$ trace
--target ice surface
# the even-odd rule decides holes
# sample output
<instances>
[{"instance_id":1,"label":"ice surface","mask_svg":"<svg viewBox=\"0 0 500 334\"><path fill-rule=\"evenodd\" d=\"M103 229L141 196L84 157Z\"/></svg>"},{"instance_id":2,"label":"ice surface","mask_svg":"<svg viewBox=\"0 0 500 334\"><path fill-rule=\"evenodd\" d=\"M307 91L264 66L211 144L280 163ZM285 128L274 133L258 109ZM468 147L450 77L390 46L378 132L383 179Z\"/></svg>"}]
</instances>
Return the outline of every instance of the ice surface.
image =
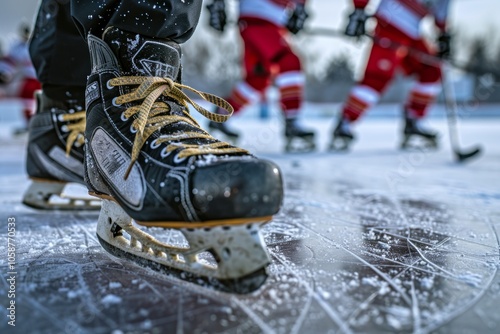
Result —
<instances>
[{"instance_id":1,"label":"ice surface","mask_svg":"<svg viewBox=\"0 0 500 334\"><path fill-rule=\"evenodd\" d=\"M377 333L398 332L429 333L496 333L500 327L500 254L498 233L500 223L500 118L463 118L460 126L462 146L482 143L485 152L481 157L463 165L454 163L447 139L446 123L444 117L432 117L428 123L441 132L441 148L435 152L416 151L403 153L397 149L400 124L393 118L367 117L355 129L359 139L349 154L332 154L325 152L333 121L316 110L307 110L305 123L318 131L318 151L310 154L283 154L282 124L277 116L265 121L247 114L232 119L232 126L243 132L242 145L261 157L277 162L284 173L286 193L283 209L263 231L272 260L269 279L261 289L249 295L231 295L170 278L107 255L95 237L97 213L81 212L70 213L34 211L19 203L28 182L23 166L25 137L12 138L4 133L0 137L0 241L0 267L3 279L0 284L0 333L117 333L140 332L217 333ZM16 329L7 325L7 217L16 218ZM154 230L160 239L185 242L170 231ZM75 185L73 192L86 192ZM5 128L12 124L0 123Z\"/></svg>"}]
</instances>

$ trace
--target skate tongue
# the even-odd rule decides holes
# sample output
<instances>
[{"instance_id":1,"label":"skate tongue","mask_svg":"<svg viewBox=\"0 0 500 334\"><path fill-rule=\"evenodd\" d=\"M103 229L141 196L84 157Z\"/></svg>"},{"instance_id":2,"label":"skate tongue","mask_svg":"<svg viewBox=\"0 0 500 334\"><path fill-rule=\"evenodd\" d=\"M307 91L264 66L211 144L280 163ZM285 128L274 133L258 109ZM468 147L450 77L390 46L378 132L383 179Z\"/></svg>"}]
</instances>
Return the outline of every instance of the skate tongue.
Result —
<instances>
[{"instance_id":1,"label":"skate tongue","mask_svg":"<svg viewBox=\"0 0 500 334\"><path fill-rule=\"evenodd\" d=\"M169 78L175 81L178 77L181 64L181 51L178 44L174 42L158 39L148 38L141 35L125 31L112 27L105 31L103 39L111 49L121 64L122 70L126 75L152 76Z\"/></svg>"}]
</instances>

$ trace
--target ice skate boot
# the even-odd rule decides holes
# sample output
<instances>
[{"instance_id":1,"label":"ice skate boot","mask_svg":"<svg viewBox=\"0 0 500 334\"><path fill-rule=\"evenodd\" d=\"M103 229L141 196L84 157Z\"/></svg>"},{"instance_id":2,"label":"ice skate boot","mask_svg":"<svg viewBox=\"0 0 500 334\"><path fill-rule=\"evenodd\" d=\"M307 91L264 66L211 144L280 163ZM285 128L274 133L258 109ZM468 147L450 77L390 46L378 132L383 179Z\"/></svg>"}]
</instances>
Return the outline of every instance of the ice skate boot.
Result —
<instances>
[{"instance_id":1,"label":"ice skate boot","mask_svg":"<svg viewBox=\"0 0 500 334\"><path fill-rule=\"evenodd\" d=\"M85 114L82 103L74 101L57 101L49 98L43 92L38 92L36 96L37 102L37 111L30 121L28 142L26 167L31 183L24 195L22 200L25 205L39 209L68 210L96 210L100 208L99 201L87 195L86 188L84 191L84 168L83 164L84 154L83 150L84 146ZM68 183L77 183L83 185L81 198L78 193L71 195L64 192Z\"/></svg>"},{"instance_id":2,"label":"ice skate boot","mask_svg":"<svg viewBox=\"0 0 500 334\"><path fill-rule=\"evenodd\" d=\"M407 117L405 117L405 125L403 133L403 139L401 145L401 149L405 149L428 148L434 149L438 147L438 133L432 130L423 127L420 120Z\"/></svg>"},{"instance_id":3,"label":"ice skate boot","mask_svg":"<svg viewBox=\"0 0 500 334\"><path fill-rule=\"evenodd\" d=\"M209 121L208 126L209 130L212 130L212 132L216 132L217 131L224 136L224 139L228 141L234 145L235 144L236 144L240 136L241 135L237 132L228 127L226 123L220 123L212 121Z\"/></svg>"},{"instance_id":4,"label":"ice skate boot","mask_svg":"<svg viewBox=\"0 0 500 334\"><path fill-rule=\"evenodd\" d=\"M353 135L349 121L342 117L341 117L337 124L336 128L333 132L333 136L328 149L331 151L346 151L350 148L351 144L356 137Z\"/></svg>"},{"instance_id":5,"label":"ice skate boot","mask_svg":"<svg viewBox=\"0 0 500 334\"><path fill-rule=\"evenodd\" d=\"M180 46L175 42L159 39L151 39L114 28L108 28L101 39L89 34L88 41L93 70L88 79L86 94L87 111L85 179L92 195L104 200L98 222L97 235L102 246L110 253L180 278L226 291L241 293L251 292L263 284L267 276L266 269L270 259L259 230L280 208L283 197L282 176L277 166L270 162L259 160L242 149L217 140L203 130L189 113L188 104L212 121L226 121L233 108L224 100L213 95L199 92L180 84ZM190 89L208 101L227 110L229 115L212 114L191 100L180 89ZM188 245L178 245L158 237L161 229L172 229L183 234Z\"/></svg>"},{"instance_id":6,"label":"ice skate boot","mask_svg":"<svg viewBox=\"0 0 500 334\"><path fill-rule=\"evenodd\" d=\"M288 118L285 122L285 140L286 138L285 151L288 152L310 152L315 150L315 142L314 140L315 134L313 131L305 129L299 124L296 118Z\"/></svg>"}]
</instances>

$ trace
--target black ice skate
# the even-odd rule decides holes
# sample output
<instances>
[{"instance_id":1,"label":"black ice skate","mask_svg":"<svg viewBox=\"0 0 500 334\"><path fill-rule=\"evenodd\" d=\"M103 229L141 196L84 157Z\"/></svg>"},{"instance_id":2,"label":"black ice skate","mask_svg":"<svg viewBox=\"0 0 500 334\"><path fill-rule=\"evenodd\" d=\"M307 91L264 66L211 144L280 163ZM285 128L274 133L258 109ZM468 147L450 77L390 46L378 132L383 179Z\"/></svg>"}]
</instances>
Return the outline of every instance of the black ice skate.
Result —
<instances>
[{"instance_id":1,"label":"black ice skate","mask_svg":"<svg viewBox=\"0 0 500 334\"><path fill-rule=\"evenodd\" d=\"M97 231L98 238L104 248L114 255L133 260L142 265L197 283L203 282L226 291L246 293L257 289L267 279L266 267L270 260L259 228L278 212L283 198L283 189L280 171L273 163L257 159L246 151L215 139L202 129L188 112L188 103L212 121L225 121L229 116L210 113L189 99L180 89L189 89L214 104L232 112L232 107L225 101L213 95L199 92L180 84L180 46L174 42L147 38L111 27L105 33L102 40L89 34L88 39L93 71L89 77L86 93L87 113L86 144L86 181L91 193L103 200ZM158 240L139 226L177 229L183 234L189 245L176 245Z\"/></svg>"},{"instance_id":2,"label":"black ice skate","mask_svg":"<svg viewBox=\"0 0 500 334\"><path fill-rule=\"evenodd\" d=\"M285 140L286 138L285 151L288 152L309 152L315 150L315 142L314 140L315 134L312 130L305 129L298 123L296 118L290 118L285 120Z\"/></svg>"},{"instance_id":3,"label":"black ice skate","mask_svg":"<svg viewBox=\"0 0 500 334\"><path fill-rule=\"evenodd\" d=\"M233 144L236 144L240 136L241 135L237 132L228 127L226 123L220 123L212 121L209 121L208 126L209 130L213 132L217 131L225 137L224 139L228 141Z\"/></svg>"},{"instance_id":4,"label":"black ice skate","mask_svg":"<svg viewBox=\"0 0 500 334\"><path fill-rule=\"evenodd\" d=\"M336 126L328 149L331 151L347 151L350 147L351 144L355 138L351 130L350 124L345 118L341 117Z\"/></svg>"},{"instance_id":5,"label":"black ice skate","mask_svg":"<svg viewBox=\"0 0 500 334\"><path fill-rule=\"evenodd\" d=\"M438 147L438 133L432 130L424 128L419 120L405 117L405 125L403 133L403 139L401 145L401 149L431 148L433 149Z\"/></svg>"},{"instance_id":6,"label":"black ice skate","mask_svg":"<svg viewBox=\"0 0 500 334\"><path fill-rule=\"evenodd\" d=\"M83 156L85 121L85 112L82 105L74 101L54 101L40 91L36 94L37 102L37 111L30 121L26 164L27 172L31 180L31 184L23 196L23 204L39 209L76 210L95 210L100 208L100 202L92 197L74 197L64 193L64 189L68 183L78 183L84 185L84 175Z\"/></svg>"}]
</instances>

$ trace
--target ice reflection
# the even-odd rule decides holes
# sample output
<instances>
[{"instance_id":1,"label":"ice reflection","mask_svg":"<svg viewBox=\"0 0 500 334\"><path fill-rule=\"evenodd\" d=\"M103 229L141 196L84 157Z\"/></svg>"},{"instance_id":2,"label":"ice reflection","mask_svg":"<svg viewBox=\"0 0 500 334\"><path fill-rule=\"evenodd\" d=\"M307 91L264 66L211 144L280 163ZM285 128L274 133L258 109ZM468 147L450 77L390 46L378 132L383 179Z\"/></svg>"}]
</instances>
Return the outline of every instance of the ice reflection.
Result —
<instances>
[{"instance_id":1,"label":"ice reflection","mask_svg":"<svg viewBox=\"0 0 500 334\"><path fill-rule=\"evenodd\" d=\"M485 293L497 271L497 266L485 265L493 260L498 264L498 250L495 231L483 221L475 221L475 228L483 231L481 243L471 237L467 228L468 220L460 208L455 208L425 199L406 198L396 199L387 197L382 194L369 194L359 189L349 192L344 190L338 194L349 203L349 210L321 201L300 198L303 191L299 180L292 178L289 188L297 192L289 201L281 215L269 229L267 239L278 268L277 275L288 269L297 279L295 294L300 290L307 296L307 316L302 313L291 328L306 328L317 326L319 322L328 323L342 332L404 331L427 332L434 330L470 307ZM314 309L314 324L310 317Z\"/></svg>"}]
</instances>

